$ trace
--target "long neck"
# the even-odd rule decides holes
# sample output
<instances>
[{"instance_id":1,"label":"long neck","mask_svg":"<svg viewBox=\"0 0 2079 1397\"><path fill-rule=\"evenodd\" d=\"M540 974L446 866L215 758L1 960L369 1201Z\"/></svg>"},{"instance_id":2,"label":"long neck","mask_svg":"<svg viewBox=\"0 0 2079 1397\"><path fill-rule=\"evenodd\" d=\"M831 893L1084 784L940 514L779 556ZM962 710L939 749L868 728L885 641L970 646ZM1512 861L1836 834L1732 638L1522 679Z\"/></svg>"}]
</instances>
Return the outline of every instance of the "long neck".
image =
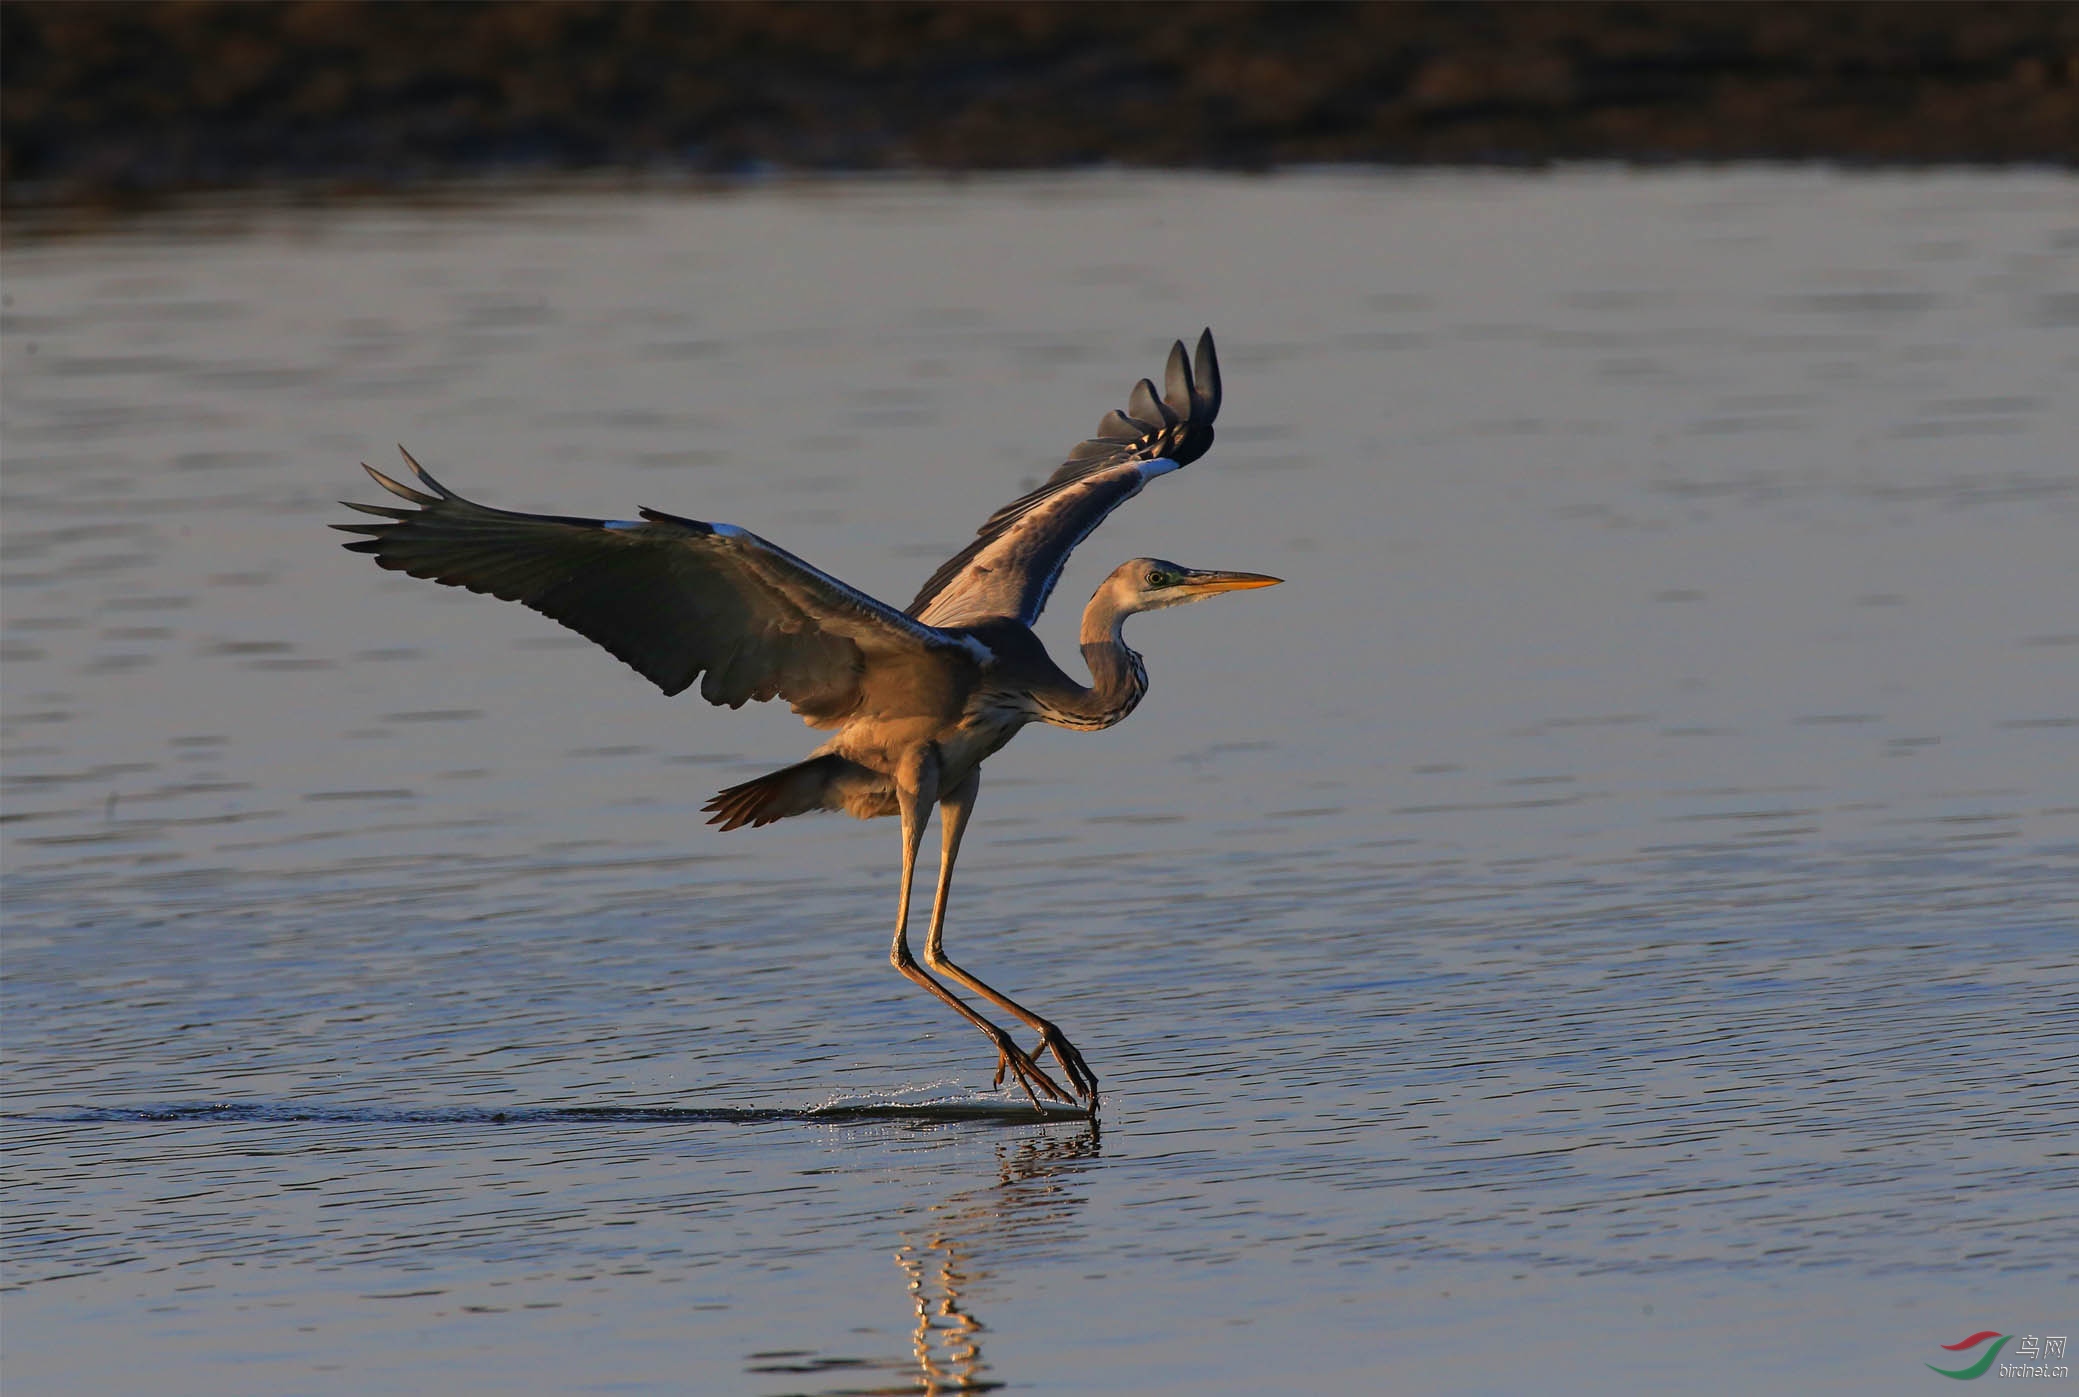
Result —
<instances>
[{"instance_id":1,"label":"long neck","mask_svg":"<svg viewBox=\"0 0 2079 1397\"><path fill-rule=\"evenodd\" d=\"M1060 716L1050 716L1049 721L1074 728L1099 729L1113 725L1131 713L1147 690L1147 677L1139 655L1123 643L1122 628L1127 612L1118 604L1109 587L1101 588L1085 609L1080 634L1081 650L1093 679L1091 686L1054 704Z\"/></svg>"}]
</instances>

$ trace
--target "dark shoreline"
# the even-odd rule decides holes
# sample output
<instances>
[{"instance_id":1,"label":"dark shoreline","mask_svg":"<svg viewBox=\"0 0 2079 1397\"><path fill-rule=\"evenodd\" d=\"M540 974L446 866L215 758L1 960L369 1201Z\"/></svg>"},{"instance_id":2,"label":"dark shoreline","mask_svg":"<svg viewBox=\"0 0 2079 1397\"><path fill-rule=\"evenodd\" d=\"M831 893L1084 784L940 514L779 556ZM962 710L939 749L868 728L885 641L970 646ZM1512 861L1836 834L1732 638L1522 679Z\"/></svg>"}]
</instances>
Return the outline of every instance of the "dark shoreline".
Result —
<instances>
[{"instance_id":1,"label":"dark shoreline","mask_svg":"<svg viewBox=\"0 0 2079 1397\"><path fill-rule=\"evenodd\" d=\"M950 172L1122 165L1245 170L1316 164L1536 166L1556 162L1826 161L1860 165L2073 164L2079 155L2079 4L1667 3L1088 4L536 3L369 4L366 0L80 4L65 0L10 0L0 8L0 179L9 208L120 204L181 192L288 184L303 190L396 190L455 176L615 169L677 176L882 170Z\"/></svg>"}]
</instances>

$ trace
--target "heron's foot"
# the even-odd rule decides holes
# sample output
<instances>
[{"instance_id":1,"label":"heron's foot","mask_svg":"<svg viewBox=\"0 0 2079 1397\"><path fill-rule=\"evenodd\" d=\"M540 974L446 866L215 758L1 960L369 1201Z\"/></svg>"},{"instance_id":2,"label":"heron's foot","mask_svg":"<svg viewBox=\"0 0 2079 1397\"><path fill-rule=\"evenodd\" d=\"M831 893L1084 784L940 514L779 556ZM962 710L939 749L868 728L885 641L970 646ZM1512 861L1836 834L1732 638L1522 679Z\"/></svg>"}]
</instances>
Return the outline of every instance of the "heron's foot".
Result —
<instances>
[{"instance_id":1,"label":"heron's foot","mask_svg":"<svg viewBox=\"0 0 2079 1397\"><path fill-rule=\"evenodd\" d=\"M1078 1095L1094 1104L1097 1096L1098 1080L1082 1054L1052 1022L1041 1020L1036 1024L1042 1035L1039 1050L1052 1054Z\"/></svg>"},{"instance_id":2,"label":"heron's foot","mask_svg":"<svg viewBox=\"0 0 2079 1397\"><path fill-rule=\"evenodd\" d=\"M1049 1100L1072 1104L1075 1099L1041 1068L1035 1058L1019 1047L1007 1032L996 1030L991 1035L999 1051L999 1061L993 1083L1000 1088L1004 1084L1006 1073L1010 1074L1037 1107L1041 1105L1040 1096L1044 1095Z\"/></svg>"}]
</instances>

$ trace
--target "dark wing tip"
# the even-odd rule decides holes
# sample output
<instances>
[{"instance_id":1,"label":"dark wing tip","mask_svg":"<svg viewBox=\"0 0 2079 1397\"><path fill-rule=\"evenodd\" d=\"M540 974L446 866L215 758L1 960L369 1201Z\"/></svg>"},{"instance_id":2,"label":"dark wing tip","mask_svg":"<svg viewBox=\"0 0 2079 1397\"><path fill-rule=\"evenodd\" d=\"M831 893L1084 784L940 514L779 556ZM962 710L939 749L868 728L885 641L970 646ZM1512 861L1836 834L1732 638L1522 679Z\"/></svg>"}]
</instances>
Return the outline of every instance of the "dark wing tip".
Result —
<instances>
[{"instance_id":1,"label":"dark wing tip","mask_svg":"<svg viewBox=\"0 0 2079 1397\"><path fill-rule=\"evenodd\" d=\"M438 499L398 482L362 461L362 468L378 486L395 496L421 506L428 506L438 503Z\"/></svg>"},{"instance_id":2,"label":"dark wing tip","mask_svg":"<svg viewBox=\"0 0 2079 1397\"><path fill-rule=\"evenodd\" d=\"M1203 330L1195 348L1195 390L1193 396L1194 409L1202 409L1202 414L1195 410L1193 416L1202 416L1208 424L1218 414L1222 400L1222 386L1214 338L1209 326Z\"/></svg>"},{"instance_id":3,"label":"dark wing tip","mask_svg":"<svg viewBox=\"0 0 2079 1397\"><path fill-rule=\"evenodd\" d=\"M1191 417L1195 406L1194 382L1190 363L1183 343L1179 340L1173 344L1165 369L1163 400L1178 420Z\"/></svg>"},{"instance_id":4,"label":"dark wing tip","mask_svg":"<svg viewBox=\"0 0 2079 1397\"><path fill-rule=\"evenodd\" d=\"M1188 356L1181 340L1172 343L1160 395L1147 378L1133 386L1126 408L1105 414L1095 435L1073 449L1064 463L1050 476L1042 490L1077 480L1098 469L1123 461L1168 458L1184 466L1204 455L1214 440L1213 422L1221 406L1220 370L1210 328L1201 331L1195 354ZM985 531L1007 512L1001 510Z\"/></svg>"},{"instance_id":5,"label":"dark wing tip","mask_svg":"<svg viewBox=\"0 0 2079 1397\"><path fill-rule=\"evenodd\" d=\"M392 520L403 520L413 517L414 511L405 510L387 506L369 505L347 500L338 500L337 504L361 513Z\"/></svg>"},{"instance_id":6,"label":"dark wing tip","mask_svg":"<svg viewBox=\"0 0 2079 1397\"><path fill-rule=\"evenodd\" d=\"M1157 396L1157 391L1150 380L1143 378L1136 383L1130 395L1127 410L1128 416L1143 424L1171 426L1190 414L1177 412Z\"/></svg>"},{"instance_id":7,"label":"dark wing tip","mask_svg":"<svg viewBox=\"0 0 2079 1397\"><path fill-rule=\"evenodd\" d=\"M400 442L396 447L400 455L415 476L441 499L453 498L452 493L431 476Z\"/></svg>"}]
</instances>

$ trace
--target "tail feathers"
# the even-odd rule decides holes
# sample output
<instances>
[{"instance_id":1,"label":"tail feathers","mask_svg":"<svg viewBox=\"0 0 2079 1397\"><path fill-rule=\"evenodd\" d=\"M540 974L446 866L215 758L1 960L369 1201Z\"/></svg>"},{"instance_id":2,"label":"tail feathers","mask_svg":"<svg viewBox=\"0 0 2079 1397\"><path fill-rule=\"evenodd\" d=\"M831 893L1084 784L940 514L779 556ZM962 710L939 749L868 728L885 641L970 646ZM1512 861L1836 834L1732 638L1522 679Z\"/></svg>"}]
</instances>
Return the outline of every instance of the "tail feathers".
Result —
<instances>
[{"instance_id":1,"label":"tail feathers","mask_svg":"<svg viewBox=\"0 0 2079 1397\"><path fill-rule=\"evenodd\" d=\"M721 791L702 808L713 815L709 822L726 831L746 826L757 827L809 811L844 808L836 790L837 779L854 765L836 754L818 756Z\"/></svg>"}]
</instances>

